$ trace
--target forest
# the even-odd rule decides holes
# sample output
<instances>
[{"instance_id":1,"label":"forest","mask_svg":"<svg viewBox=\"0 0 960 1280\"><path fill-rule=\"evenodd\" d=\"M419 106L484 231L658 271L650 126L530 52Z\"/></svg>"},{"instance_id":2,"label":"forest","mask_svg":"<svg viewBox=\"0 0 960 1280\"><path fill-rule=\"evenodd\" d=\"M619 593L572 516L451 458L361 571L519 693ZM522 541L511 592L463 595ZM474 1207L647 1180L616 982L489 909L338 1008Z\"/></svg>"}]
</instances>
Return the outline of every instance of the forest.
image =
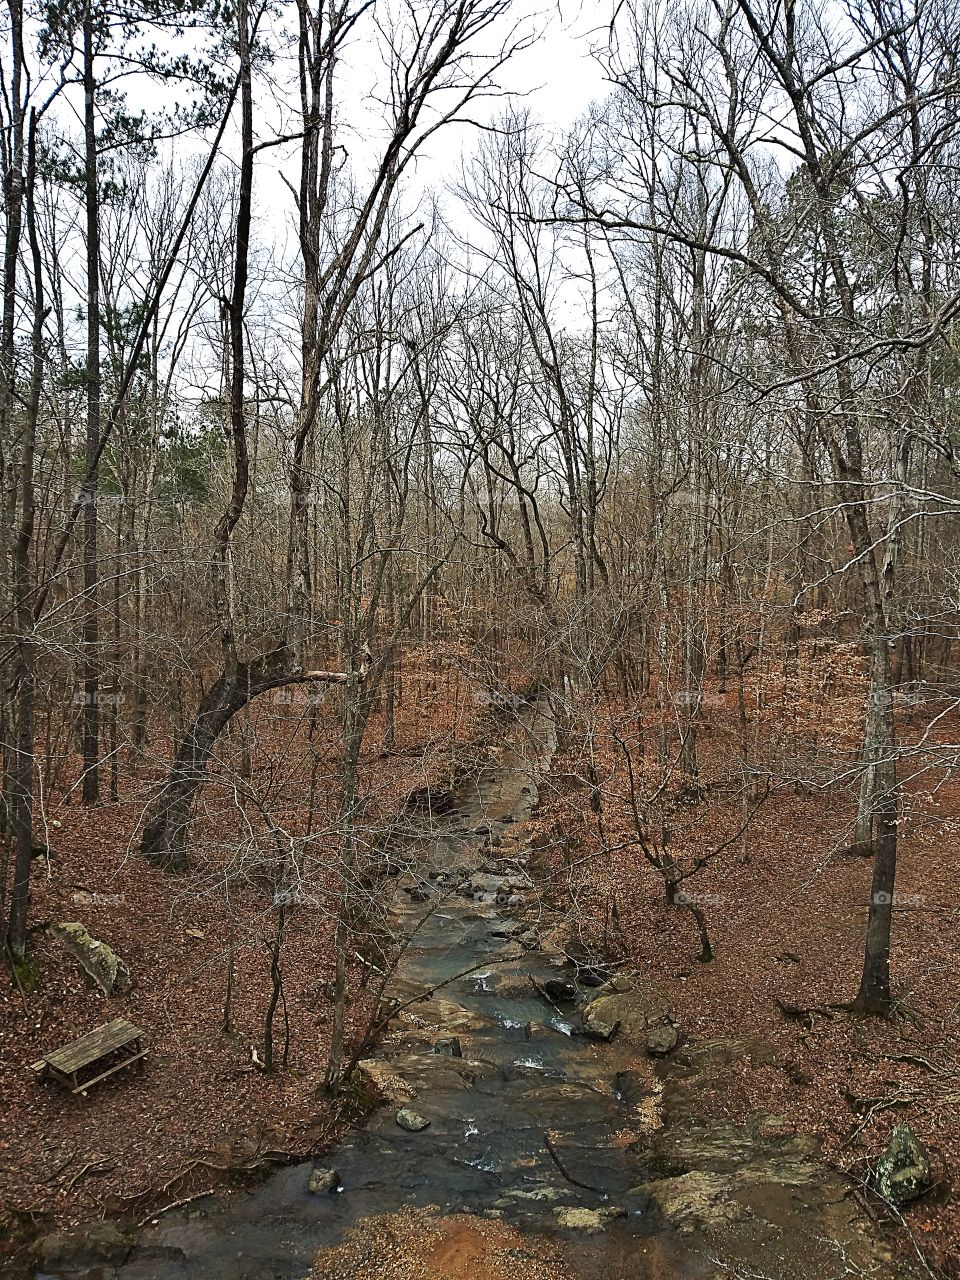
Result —
<instances>
[{"instance_id":1,"label":"forest","mask_svg":"<svg viewBox=\"0 0 960 1280\"><path fill-rule=\"evenodd\" d=\"M556 0L2 0L0 155L3 181L0 355L0 1270L18 1276L167 1280L565 1276L761 1280L960 1277L960 782L960 9L948 0Z\"/></svg>"}]
</instances>

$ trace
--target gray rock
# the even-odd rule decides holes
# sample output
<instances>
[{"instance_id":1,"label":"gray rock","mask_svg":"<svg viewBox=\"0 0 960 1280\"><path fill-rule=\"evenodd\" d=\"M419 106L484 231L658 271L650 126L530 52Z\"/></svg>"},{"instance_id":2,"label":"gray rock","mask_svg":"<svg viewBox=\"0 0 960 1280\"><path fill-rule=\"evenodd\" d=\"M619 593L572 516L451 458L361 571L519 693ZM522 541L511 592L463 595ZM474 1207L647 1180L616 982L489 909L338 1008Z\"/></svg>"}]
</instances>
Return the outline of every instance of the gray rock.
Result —
<instances>
[{"instance_id":1,"label":"gray rock","mask_svg":"<svg viewBox=\"0 0 960 1280\"><path fill-rule=\"evenodd\" d=\"M589 1020L585 1018L583 1022L583 1028L586 1035L592 1039L607 1042L611 1041L616 1035L620 1027L620 1022L607 1023L595 1017Z\"/></svg>"},{"instance_id":2,"label":"gray rock","mask_svg":"<svg viewBox=\"0 0 960 1280\"><path fill-rule=\"evenodd\" d=\"M437 1041L434 1047L434 1053L441 1055L459 1058L463 1058L462 1047L459 1037L449 1037Z\"/></svg>"},{"instance_id":3,"label":"gray rock","mask_svg":"<svg viewBox=\"0 0 960 1280\"><path fill-rule=\"evenodd\" d=\"M497 939L508 939L516 937L520 930L519 926L514 923L506 923L501 926L490 931L490 937Z\"/></svg>"},{"instance_id":4,"label":"gray rock","mask_svg":"<svg viewBox=\"0 0 960 1280\"><path fill-rule=\"evenodd\" d=\"M676 1048L679 1042L679 1030L669 1022L661 1025L652 1027L646 1032L645 1045L648 1054L655 1057L667 1056Z\"/></svg>"},{"instance_id":5,"label":"gray rock","mask_svg":"<svg viewBox=\"0 0 960 1280\"><path fill-rule=\"evenodd\" d=\"M625 1215L625 1210L616 1206L603 1207L596 1210L578 1206L566 1208L555 1208L554 1213L560 1226L566 1229L580 1232L589 1235L598 1234L604 1230L608 1221Z\"/></svg>"},{"instance_id":6,"label":"gray rock","mask_svg":"<svg viewBox=\"0 0 960 1280\"><path fill-rule=\"evenodd\" d=\"M509 880L505 880L503 884L504 890L514 893L525 893L531 891L534 887L533 883L528 875L514 873Z\"/></svg>"},{"instance_id":7,"label":"gray rock","mask_svg":"<svg viewBox=\"0 0 960 1280\"><path fill-rule=\"evenodd\" d=\"M310 1193L318 1195L325 1194L332 1194L338 1191L342 1184L339 1173L336 1169L331 1167L315 1166L311 1172L307 1185L307 1189Z\"/></svg>"},{"instance_id":8,"label":"gray rock","mask_svg":"<svg viewBox=\"0 0 960 1280\"><path fill-rule=\"evenodd\" d=\"M794 1130L787 1118L781 1115L758 1112L750 1117L750 1131L759 1139L779 1138L792 1135Z\"/></svg>"},{"instance_id":9,"label":"gray rock","mask_svg":"<svg viewBox=\"0 0 960 1280\"><path fill-rule=\"evenodd\" d=\"M95 1221L81 1228L67 1232L50 1234L39 1238L34 1247L34 1253L43 1271L69 1271L92 1267L105 1263L120 1263L126 1258L135 1242L135 1237L109 1221Z\"/></svg>"},{"instance_id":10,"label":"gray rock","mask_svg":"<svg viewBox=\"0 0 960 1280\"><path fill-rule=\"evenodd\" d=\"M545 1185L526 1190L522 1189L512 1189L494 1203L498 1206L505 1208L513 1207L519 1203L545 1203L567 1198L568 1193L563 1189Z\"/></svg>"},{"instance_id":11,"label":"gray rock","mask_svg":"<svg viewBox=\"0 0 960 1280\"><path fill-rule=\"evenodd\" d=\"M643 991L619 990L620 982L607 985L582 1010L583 1021L588 1030L593 1022L603 1026L612 1026L619 1023L621 1037L644 1047L650 1030L672 1021L672 1009L668 1002L655 992Z\"/></svg>"},{"instance_id":12,"label":"gray rock","mask_svg":"<svg viewBox=\"0 0 960 1280\"><path fill-rule=\"evenodd\" d=\"M75 957L85 971L107 996L127 993L131 989L132 981L128 966L107 944L93 937L82 923L76 922L65 922L54 926L53 931L61 940L66 949Z\"/></svg>"},{"instance_id":13,"label":"gray rock","mask_svg":"<svg viewBox=\"0 0 960 1280\"><path fill-rule=\"evenodd\" d=\"M528 1041L538 1041L551 1040L555 1038L556 1033L550 1026L539 1021L531 1020L524 1025L524 1038Z\"/></svg>"},{"instance_id":14,"label":"gray rock","mask_svg":"<svg viewBox=\"0 0 960 1280\"><path fill-rule=\"evenodd\" d=\"M885 1200L896 1205L908 1204L932 1185L931 1167L929 1157L924 1146L907 1125L896 1125L893 1130L887 1148L879 1160L874 1176L874 1184L877 1191Z\"/></svg>"},{"instance_id":15,"label":"gray rock","mask_svg":"<svg viewBox=\"0 0 960 1280\"><path fill-rule=\"evenodd\" d=\"M409 1132L421 1132L429 1126L431 1121L409 1108L403 1108L397 1112L396 1119L398 1125Z\"/></svg>"}]
</instances>

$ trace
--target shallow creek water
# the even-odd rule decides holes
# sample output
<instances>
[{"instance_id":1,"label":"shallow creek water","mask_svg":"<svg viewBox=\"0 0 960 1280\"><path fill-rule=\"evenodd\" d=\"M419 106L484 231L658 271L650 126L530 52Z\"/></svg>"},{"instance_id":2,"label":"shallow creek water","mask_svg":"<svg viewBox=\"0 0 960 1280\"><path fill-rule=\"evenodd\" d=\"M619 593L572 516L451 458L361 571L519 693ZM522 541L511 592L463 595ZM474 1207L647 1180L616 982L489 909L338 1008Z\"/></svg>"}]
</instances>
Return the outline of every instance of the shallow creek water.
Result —
<instances>
[{"instance_id":1,"label":"shallow creek water","mask_svg":"<svg viewBox=\"0 0 960 1280\"><path fill-rule=\"evenodd\" d=\"M622 1035L607 1044L585 1036L579 1007L597 993L579 986L575 970L557 949L517 941L539 909L522 847L510 830L532 811L553 750L553 728L543 705L532 705L474 779L457 787L451 812L426 824L416 863L397 886L396 924L411 938L390 992L399 1003L439 986L435 994L402 1009L367 1070L390 1100L318 1163L337 1170L343 1188L336 1194L311 1194L307 1186L313 1163L284 1168L250 1191L218 1195L166 1215L146 1229L126 1264L91 1273L108 1280L301 1280L320 1251L334 1251L347 1233L370 1220L418 1206L485 1219L561 1249L565 1273L572 1277L708 1280L742 1276L766 1280L823 1280L862 1275L884 1280L908 1276L849 1196L849 1186L817 1160L814 1144L762 1118L748 1128L709 1120L699 1107L703 1080L730 1066L732 1087L747 1050L731 1042L686 1047L665 1064L651 1062L642 1044ZM575 984L576 1000L545 999L542 985L560 979ZM398 1126L397 1109L406 1105L431 1123L419 1133ZM473 1269L415 1271L425 1276L487 1275L481 1262ZM457 1037L462 1058L436 1051L437 1041Z\"/></svg>"}]
</instances>

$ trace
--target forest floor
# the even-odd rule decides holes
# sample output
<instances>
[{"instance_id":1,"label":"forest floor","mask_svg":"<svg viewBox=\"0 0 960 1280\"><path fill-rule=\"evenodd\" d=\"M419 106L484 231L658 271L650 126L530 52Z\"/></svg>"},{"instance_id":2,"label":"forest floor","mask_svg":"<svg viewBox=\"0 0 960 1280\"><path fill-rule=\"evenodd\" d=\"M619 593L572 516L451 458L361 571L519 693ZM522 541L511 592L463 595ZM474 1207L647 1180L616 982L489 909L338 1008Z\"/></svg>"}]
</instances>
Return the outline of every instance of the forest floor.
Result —
<instances>
[{"instance_id":1,"label":"forest floor","mask_svg":"<svg viewBox=\"0 0 960 1280\"><path fill-rule=\"evenodd\" d=\"M715 959L704 965L692 917L665 901L662 879L637 843L626 754L640 795L657 793L656 710L602 698L578 723L557 758L530 833L538 846L537 882L591 951L602 947L670 1001L688 1037L760 1040L775 1052L743 1060L737 1092L726 1087L705 1100L717 1116L740 1124L756 1111L783 1116L791 1128L820 1135L826 1158L863 1182L897 1121L908 1122L930 1151L938 1184L905 1215L909 1234L939 1275L960 1277L960 1210L954 1191L960 1171L960 930L958 926L960 785L927 744L906 784L892 962L898 1012L891 1021L857 1018L836 1007L856 994L871 873L869 860L846 855L855 800L852 789L826 784L855 742L857 690L831 700L834 724L815 706L816 740L794 771L803 786L779 776L740 837L743 809L737 780L742 732L735 699L712 693L700 736L700 800L683 799L673 775L656 805L642 815L652 831L665 819L681 866L708 855L707 864L683 886L705 914ZM119 1213L136 1218L285 1152L302 1158L327 1145L352 1119L317 1093L329 1047L331 932L325 912L307 907L291 915L282 964L291 1025L289 1069L271 1076L258 1069L275 916L254 876L224 900L225 851L239 844L233 768L242 743L231 741L200 808L191 875L174 878L144 863L130 843L144 804L138 789L93 812L48 796L45 810L52 856L37 867L31 911L36 984L24 994L0 978L0 1223L17 1233ZM449 778L453 760L476 735L480 716L471 688L424 668L408 671L393 749L385 750L382 719L371 724L362 766L371 796L371 833L418 787ZM141 1026L151 1053L145 1075L122 1076L77 1099L28 1071L38 1055L119 1014ZM311 759L298 711L265 704L247 724L259 800L292 831L302 830ZM79 919L127 959L135 981L130 994L105 1000L44 927L50 922ZM410 1277L477 1262L494 1276L505 1256L474 1227L447 1223L410 1264ZM313 752L333 858L339 743L332 729ZM230 915L237 941L231 1034L221 1032ZM757 716L750 727L755 762L780 750L774 727ZM342 1274L365 1274L359 1240ZM351 1031L358 1031L366 1011L357 1004ZM785 1017L782 1005L808 1011L803 1017ZM916 732L904 714L900 741ZM940 731L956 740L956 725L944 720Z\"/></svg>"},{"instance_id":2,"label":"forest floor","mask_svg":"<svg viewBox=\"0 0 960 1280\"><path fill-rule=\"evenodd\" d=\"M893 1019L863 1018L838 1008L857 994L872 873L871 860L847 854L856 795L834 786L780 784L758 806L743 839L737 835L744 813L735 777L740 755L735 701L714 695L700 737L701 799L682 797L674 771L657 805L640 816L648 838L666 820L673 854L685 868L706 854L708 863L682 886L704 913L715 958L701 964L698 931L689 912L666 902L663 879L637 844L625 749L630 753L637 795L652 796L659 786L654 715L602 698L573 732L555 762L552 793L532 826L540 851L537 880L569 918L572 938L594 952L603 950L671 1003L686 1034L693 1039L732 1038L774 1047L768 1062L744 1055L737 1092L724 1088L709 1100L715 1115L739 1123L758 1110L784 1117L790 1128L820 1136L825 1157L863 1183L897 1123L908 1123L929 1149L936 1186L906 1213L906 1250L918 1249L942 1277L960 1277L960 907L960 782L932 748L913 757L905 796L890 965L897 1004ZM843 734L823 725L818 746L799 774L826 778L825 753L844 754ZM899 740L906 745L919 732L904 715ZM956 723L943 723L940 732L956 741Z\"/></svg>"},{"instance_id":3,"label":"forest floor","mask_svg":"<svg viewBox=\"0 0 960 1280\"><path fill-rule=\"evenodd\" d=\"M21 992L5 972L0 979L0 1244L112 1213L139 1219L160 1207L289 1155L303 1158L328 1143L352 1118L350 1099L335 1105L319 1091L329 1051L333 936L323 897L290 913L281 958L289 1023L289 1067L272 1075L260 1070L276 912L260 878L271 873L263 839L251 840L235 796L243 737L238 732L223 744L223 755L204 791L193 835L191 872L172 876L143 861L134 842L148 783L163 775L144 766L118 802L87 811L57 793L44 799L51 857L36 863L31 893L30 969ZM396 744L386 748L382 715L371 721L361 767L371 799L364 819L373 849L410 790L448 781L453 762L477 731L481 709L468 684L413 655L404 671L404 693L396 712ZM313 848L335 868L340 751L334 709L328 707L309 751L302 709L264 700L244 726L254 764L245 784L277 824L294 833L304 832L312 760L318 760ZM134 1068L76 1098L48 1080L39 1084L28 1066L41 1055L119 1015L141 1027L149 1054L143 1075ZM134 980L129 994L104 998L47 927L76 919L127 961ZM230 1032L222 1029L230 930L236 939ZM347 1038L362 1033L368 1011L360 999L349 1008ZM284 1039L282 1006L274 1021L278 1056ZM159 758L170 745L155 739L150 747ZM240 870L233 856L242 846L247 858Z\"/></svg>"}]
</instances>

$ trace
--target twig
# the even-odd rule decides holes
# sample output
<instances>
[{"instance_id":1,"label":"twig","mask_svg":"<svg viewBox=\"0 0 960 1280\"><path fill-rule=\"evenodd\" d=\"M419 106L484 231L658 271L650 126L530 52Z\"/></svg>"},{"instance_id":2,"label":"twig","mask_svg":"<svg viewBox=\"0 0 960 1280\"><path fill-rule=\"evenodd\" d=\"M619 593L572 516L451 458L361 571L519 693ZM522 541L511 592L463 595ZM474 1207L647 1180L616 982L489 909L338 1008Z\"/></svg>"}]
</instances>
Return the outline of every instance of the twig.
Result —
<instances>
[{"instance_id":1,"label":"twig","mask_svg":"<svg viewBox=\"0 0 960 1280\"><path fill-rule=\"evenodd\" d=\"M79 1183L87 1177L112 1171L117 1166L105 1159L86 1163L65 1185L64 1190L68 1192L73 1190Z\"/></svg>"},{"instance_id":2,"label":"twig","mask_svg":"<svg viewBox=\"0 0 960 1280\"><path fill-rule=\"evenodd\" d=\"M944 1070L935 1066L926 1059L919 1055L911 1054L902 1054L898 1055L884 1055L887 1061L899 1062L921 1066L932 1073L939 1076L945 1074Z\"/></svg>"},{"instance_id":3,"label":"twig","mask_svg":"<svg viewBox=\"0 0 960 1280\"><path fill-rule=\"evenodd\" d=\"M181 1182L199 1167L225 1174L241 1174L253 1172L265 1164L276 1164L291 1163L302 1160L305 1155L301 1152L290 1152L269 1150L260 1154L251 1161L224 1164L215 1162L209 1157L198 1157L190 1162L158 1188L156 1194L163 1194L176 1184ZM151 1188L123 1198L128 1201L142 1201L154 1193ZM167 1210L160 1210L148 1216L151 1218ZM176 1207L185 1201L179 1201L174 1205L167 1206L168 1209ZM314 1142L308 1150L313 1150L318 1143Z\"/></svg>"},{"instance_id":4,"label":"twig","mask_svg":"<svg viewBox=\"0 0 960 1280\"><path fill-rule=\"evenodd\" d=\"M573 1177L568 1171L552 1143L548 1132L544 1130L544 1139L545 1145L551 1157L564 1178L573 1185L597 1194L603 1194L600 1190Z\"/></svg>"},{"instance_id":5,"label":"twig","mask_svg":"<svg viewBox=\"0 0 960 1280\"><path fill-rule=\"evenodd\" d=\"M210 1188L172 1202L153 1212L137 1222L137 1227L142 1228L161 1216L176 1209L184 1206L204 1197L215 1194L215 1188Z\"/></svg>"},{"instance_id":6,"label":"twig","mask_svg":"<svg viewBox=\"0 0 960 1280\"><path fill-rule=\"evenodd\" d=\"M49 1184L52 1180L60 1175L72 1163L76 1156L78 1148L74 1148L65 1160L42 1181Z\"/></svg>"},{"instance_id":7,"label":"twig","mask_svg":"<svg viewBox=\"0 0 960 1280\"><path fill-rule=\"evenodd\" d=\"M528 977L531 984L540 997L550 1004L561 1017L565 1016L559 1005L549 995L541 983L531 973Z\"/></svg>"},{"instance_id":8,"label":"twig","mask_svg":"<svg viewBox=\"0 0 960 1280\"><path fill-rule=\"evenodd\" d=\"M870 1199L865 1190L861 1187L857 1186L852 1188L849 1194L854 1198L860 1207L874 1223L880 1223L882 1219L875 1206L871 1203Z\"/></svg>"},{"instance_id":9,"label":"twig","mask_svg":"<svg viewBox=\"0 0 960 1280\"><path fill-rule=\"evenodd\" d=\"M846 1006L839 1004L823 1006L797 1006L784 1001L778 997L775 997L775 1002L783 1016L787 1019L804 1023L809 1031L813 1029L813 1019L815 1015L826 1018L834 1018L837 1013L845 1010Z\"/></svg>"},{"instance_id":10,"label":"twig","mask_svg":"<svg viewBox=\"0 0 960 1280\"><path fill-rule=\"evenodd\" d=\"M865 1098L861 1099L847 1093L847 1099L849 1104L854 1111L860 1111L863 1107L867 1108L860 1123L855 1127L841 1145L841 1150L852 1144L859 1135L867 1126L876 1114L881 1111L898 1107L909 1107L917 1100L916 1095L908 1094L897 1094L886 1097L873 1099Z\"/></svg>"}]
</instances>

